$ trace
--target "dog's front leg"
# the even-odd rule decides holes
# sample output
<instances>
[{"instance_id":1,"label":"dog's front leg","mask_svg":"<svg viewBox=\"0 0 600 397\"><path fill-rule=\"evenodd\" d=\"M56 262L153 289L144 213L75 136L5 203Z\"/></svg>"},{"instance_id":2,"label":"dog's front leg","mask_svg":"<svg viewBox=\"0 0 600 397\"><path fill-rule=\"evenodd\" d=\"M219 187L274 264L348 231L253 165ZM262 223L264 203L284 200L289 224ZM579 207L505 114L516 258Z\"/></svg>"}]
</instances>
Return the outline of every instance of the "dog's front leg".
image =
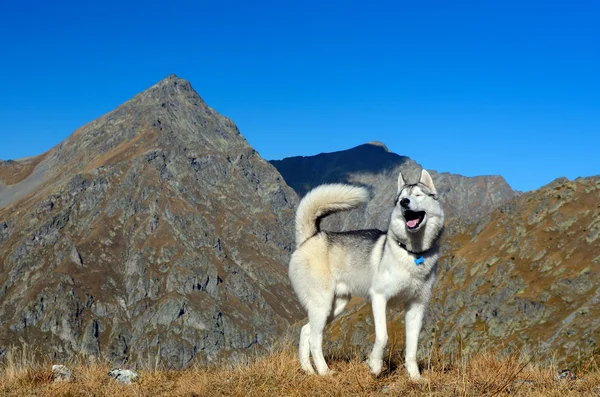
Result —
<instances>
[{"instance_id":1,"label":"dog's front leg","mask_svg":"<svg viewBox=\"0 0 600 397\"><path fill-rule=\"evenodd\" d=\"M420 379L420 375L417 360L417 352L419 335L421 330L425 308L424 304L416 302L409 302L405 308L406 345L405 348L406 353L405 358L405 363L408 374L410 378L416 380Z\"/></svg>"},{"instance_id":2,"label":"dog's front leg","mask_svg":"<svg viewBox=\"0 0 600 397\"><path fill-rule=\"evenodd\" d=\"M372 373L378 375L381 373L383 364L383 353L388 341L386 321L386 310L387 298L380 294L371 294L372 308L375 327L375 342L368 363Z\"/></svg>"}]
</instances>

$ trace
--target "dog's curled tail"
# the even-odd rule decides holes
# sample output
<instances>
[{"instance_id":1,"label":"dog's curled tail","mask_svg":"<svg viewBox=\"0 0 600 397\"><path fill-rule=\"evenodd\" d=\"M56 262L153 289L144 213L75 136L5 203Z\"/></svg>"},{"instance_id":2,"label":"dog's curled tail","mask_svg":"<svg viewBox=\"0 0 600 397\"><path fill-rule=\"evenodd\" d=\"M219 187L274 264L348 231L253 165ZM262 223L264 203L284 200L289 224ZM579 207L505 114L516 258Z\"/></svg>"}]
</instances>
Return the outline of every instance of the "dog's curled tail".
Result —
<instances>
[{"instance_id":1,"label":"dog's curled tail","mask_svg":"<svg viewBox=\"0 0 600 397\"><path fill-rule=\"evenodd\" d=\"M320 223L322 218L328 215L336 212L350 210L359 206L369 200L369 191L363 187L341 184L325 184L317 187L309 192L301 201L297 209L296 216L296 242L298 247L309 238L316 234L319 230Z\"/></svg>"}]
</instances>

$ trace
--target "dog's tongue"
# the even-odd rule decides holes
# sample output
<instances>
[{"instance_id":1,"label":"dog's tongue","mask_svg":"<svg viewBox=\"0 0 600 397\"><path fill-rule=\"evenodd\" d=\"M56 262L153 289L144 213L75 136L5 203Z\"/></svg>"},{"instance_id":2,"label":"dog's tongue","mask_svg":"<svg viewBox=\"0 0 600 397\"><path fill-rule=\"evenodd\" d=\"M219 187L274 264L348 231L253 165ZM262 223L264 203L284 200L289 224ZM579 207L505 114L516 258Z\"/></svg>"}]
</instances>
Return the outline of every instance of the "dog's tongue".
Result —
<instances>
[{"instance_id":1,"label":"dog's tongue","mask_svg":"<svg viewBox=\"0 0 600 397\"><path fill-rule=\"evenodd\" d=\"M407 221L407 225L411 228L412 228L416 227L418 223L418 219L413 219L415 220L411 220Z\"/></svg>"}]
</instances>

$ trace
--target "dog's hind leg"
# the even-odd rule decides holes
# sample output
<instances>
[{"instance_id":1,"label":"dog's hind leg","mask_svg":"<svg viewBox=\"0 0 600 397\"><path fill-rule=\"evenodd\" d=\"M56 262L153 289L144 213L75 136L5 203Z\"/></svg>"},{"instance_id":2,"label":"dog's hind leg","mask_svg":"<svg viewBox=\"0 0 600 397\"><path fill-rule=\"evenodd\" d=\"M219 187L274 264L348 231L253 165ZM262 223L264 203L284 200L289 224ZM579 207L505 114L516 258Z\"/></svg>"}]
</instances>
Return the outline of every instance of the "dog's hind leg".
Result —
<instances>
[{"instance_id":1,"label":"dog's hind leg","mask_svg":"<svg viewBox=\"0 0 600 397\"><path fill-rule=\"evenodd\" d=\"M319 375L328 375L329 369L323 355L322 347L323 331L327 322L331 307L329 304L326 308L314 308L309 311L310 337L310 351L316 368Z\"/></svg>"},{"instance_id":2,"label":"dog's hind leg","mask_svg":"<svg viewBox=\"0 0 600 397\"><path fill-rule=\"evenodd\" d=\"M309 342L310 334L310 323L303 326L300 333L299 352L299 356L302 369L308 373L312 374L315 372L311 364L310 359L310 340Z\"/></svg>"},{"instance_id":3,"label":"dog's hind leg","mask_svg":"<svg viewBox=\"0 0 600 397\"><path fill-rule=\"evenodd\" d=\"M311 374L315 372L310 362L311 344L310 340L311 328L311 322L303 326L300 333L299 354L301 366L304 371ZM343 311L350 299L349 295L335 296L333 307L333 310L329 316L327 322L332 320ZM315 360L315 365L318 365L315 357L319 356L319 353L313 353L313 360ZM327 372L327 367L325 363L325 372ZM322 357L322 352L320 354Z\"/></svg>"}]
</instances>

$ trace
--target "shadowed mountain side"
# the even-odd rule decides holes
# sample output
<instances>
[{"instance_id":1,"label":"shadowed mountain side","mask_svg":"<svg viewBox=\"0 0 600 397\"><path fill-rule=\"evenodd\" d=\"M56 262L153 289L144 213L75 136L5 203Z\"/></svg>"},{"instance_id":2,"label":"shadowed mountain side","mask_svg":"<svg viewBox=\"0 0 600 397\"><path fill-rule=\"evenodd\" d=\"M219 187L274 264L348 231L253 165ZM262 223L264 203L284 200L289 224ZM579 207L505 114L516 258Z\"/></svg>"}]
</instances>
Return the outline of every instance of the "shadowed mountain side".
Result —
<instances>
[{"instance_id":1,"label":"shadowed mountain side","mask_svg":"<svg viewBox=\"0 0 600 397\"><path fill-rule=\"evenodd\" d=\"M287 184L291 187L301 196L305 195L309 190L323 183L350 182L354 173L366 173L375 174L387 172L396 168L411 159L396 154L389 151L386 146L378 142L371 142L346 150L330 153L323 153L313 156L300 156L270 161L284 177Z\"/></svg>"},{"instance_id":2,"label":"shadowed mountain side","mask_svg":"<svg viewBox=\"0 0 600 397\"><path fill-rule=\"evenodd\" d=\"M386 230L396 193L398 172L402 171L407 181L417 183L421 166L410 158L390 152L384 144L372 142L348 150L305 157L294 157L272 161L290 186L301 196L314 187L324 183L342 182L366 186L371 190L373 197L366 208L355 210L348 214L336 215L325 221L324 225L335 229L368 228L375 227ZM511 189L502 176L485 176L469 177L453 174L430 171L446 214L447 219L458 218L460 222L471 222L495 208L502 203L521 194Z\"/></svg>"},{"instance_id":3,"label":"shadowed mountain side","mask_svg":"<svg viewBox=\"0 0 600 397\"><path fill-rule=\"evenodd\" d=\"M268 347L289 325L304 316L289 286L286 267L294 243L293 220L298 199L273 166L261 158L247 143L231 120L210 109L186 81L171 75L108 114L84 126L46 154L25 179L15 178L0 206L0 316L3 326L0 330L0 352L22 343L36 347L41 354L65 358L77 354L107 357L111 362L162 363L170 367L181 367L193 362L207 363Z\"/></svg>"}]
</instances>

